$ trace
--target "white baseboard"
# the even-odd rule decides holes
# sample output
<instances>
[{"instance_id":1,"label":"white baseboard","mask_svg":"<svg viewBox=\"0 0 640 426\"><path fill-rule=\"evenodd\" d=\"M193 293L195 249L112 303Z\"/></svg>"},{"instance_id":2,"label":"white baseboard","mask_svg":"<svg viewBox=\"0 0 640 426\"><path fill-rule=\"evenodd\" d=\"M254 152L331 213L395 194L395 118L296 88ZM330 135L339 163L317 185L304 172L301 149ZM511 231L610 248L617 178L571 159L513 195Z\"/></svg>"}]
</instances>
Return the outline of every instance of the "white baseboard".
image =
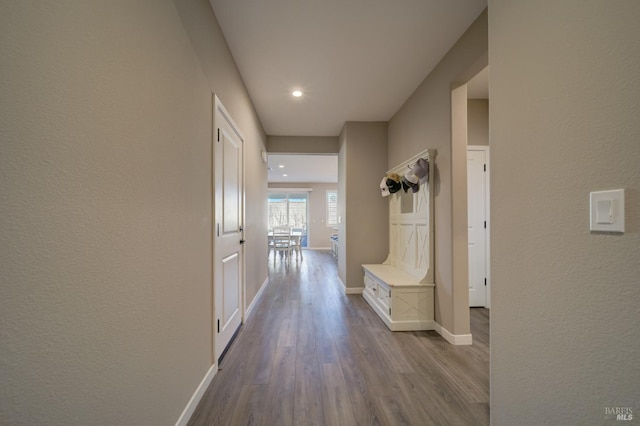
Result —
<instances>
[{"instance_id":1,"label":"white baseboard","mask_svg":"<svg viewBox=\"0 0 640 426\"><path fill-rule=\"evenodd\" d=\"M439 333L442 337L450 343L454 345L472 345L472 334L465 334L455 335L451 333L441 325L436 322L434 327L435 331Z\"/></svg>"},{"instance_id":2,"label":"white baseboard","mask_svg":"<svg viewBox=\"0 0 640 426\"><path fill-rule=\"evenodd\" d=\"M218 370L217 362L210 367L210 368L192 396L176 423L176 426L186 426L196 408L205 392L213 379Z\"/></svg>"},{"instance_id":3,"label":"white baseboard","mask_svg":"<svg viewBox=\"0 0 640 426\"><path fill-rule=\"evenodd\" d=\"M348 287L344 284L340 278L341 277L337 277L339 282L342 287L342 291L344 291L344 294L361 294L364 289L364 287Z\"/></svg>"},{"instance_id":4,"label":"white baseboard","mask_svg":"<svg viewBox=\"0 0 640 426\"><path fill-rule=\"evenodd\" d=\"M344 284L340 278L341 277L337 277L337 278L339 282L342 287L345 294L362 294L364 287L348 287Z\"/></svg>"},{"instance_id":5,"label":"white baseboard","mask_svg":"<svg viewBox=\"0 0 640 426\"><path fill-rule=\"evenodd\" d=\"M244 318L245 322L248 317L249 317L256 305L258 300L259 300L269 282L269 278L267 277L261 286L253 300L245 312Z\"/></svg>"},{"instance_id":6,"label":"white baseboard","mask_svg":"<svg viewBox=\"0 0 640 426\"><path fill-rule=\"evenodd\" d=\"M206 390L213 379L218 369L216 362L209 370L199 385L176 423L176 426L186 426ZM253 300L245 312L244 319L245 321L249 317L263 293L269 282L268 276L264 281Z\"/></svg>"}]
</instances>

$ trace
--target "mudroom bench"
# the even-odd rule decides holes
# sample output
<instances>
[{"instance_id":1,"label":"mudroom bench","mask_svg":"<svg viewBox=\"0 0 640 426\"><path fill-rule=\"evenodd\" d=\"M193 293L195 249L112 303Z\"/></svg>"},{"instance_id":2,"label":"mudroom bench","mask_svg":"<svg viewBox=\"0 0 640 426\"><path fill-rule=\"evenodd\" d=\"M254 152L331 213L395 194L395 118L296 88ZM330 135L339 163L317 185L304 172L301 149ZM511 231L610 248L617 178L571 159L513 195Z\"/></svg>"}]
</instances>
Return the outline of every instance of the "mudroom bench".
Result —
<instances>
[{"instance_id":1,"label":"mudroom bench","mask_svg":"<svg viewBox=\"0 0 640 426\"><path fill-rule=\"evenodd\" d=\"M434 255L433 250L434 244L433 195L429 182L433 182L435 150L425 150L389 171L387 175L394 174L402 176L419 161L423 164L427 162L432 166L428 168L428 175L421 181L418 190L401 190L386 195L389 199L389 253L387 259L381 264L363 264L364 282L363 297L391 331L430 330L435 329L436 325L434 318L435 302L435 289L433 269Z\"/></svg>"}]
</instances>

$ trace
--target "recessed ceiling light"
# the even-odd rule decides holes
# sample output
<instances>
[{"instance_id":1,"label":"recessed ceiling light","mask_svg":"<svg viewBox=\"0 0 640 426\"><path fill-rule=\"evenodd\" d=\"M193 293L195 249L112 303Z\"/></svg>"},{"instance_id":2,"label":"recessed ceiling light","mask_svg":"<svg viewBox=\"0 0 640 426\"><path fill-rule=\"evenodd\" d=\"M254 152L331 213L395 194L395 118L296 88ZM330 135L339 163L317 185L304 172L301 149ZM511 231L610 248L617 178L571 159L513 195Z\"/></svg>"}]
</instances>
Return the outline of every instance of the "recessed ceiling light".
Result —
<instances>
[{"instance_id":1,"label":"recessed ceiling light","mask_svg":"<svg viewBox=\"0 0 640 426\"><path fill-rule=\"evenodd\" d=\"M282 165L278 165L279 168L284 168L285 166L281 164Z\"/></svg>"},{"instance_id":2,"label":"recessed ceiling light","mask_svg":"<svg viewBox=\"0 0 640 426\"><path fill-rule=\"evenodd\" d=\"M284 177L285 177L289 176L286 174L281 175Z\"/></svg>"},{"instance_id":3,"label":"recessed ceiling light","mask_svg":"<svg viewBox=\"0 0 640 426\"><path fill-rule=\"evenodd\" d=\"M299 90L294 90L292 93L293 96L296 97L300 97L302 96L302 92Z\"/></svg>"}]
</instances>

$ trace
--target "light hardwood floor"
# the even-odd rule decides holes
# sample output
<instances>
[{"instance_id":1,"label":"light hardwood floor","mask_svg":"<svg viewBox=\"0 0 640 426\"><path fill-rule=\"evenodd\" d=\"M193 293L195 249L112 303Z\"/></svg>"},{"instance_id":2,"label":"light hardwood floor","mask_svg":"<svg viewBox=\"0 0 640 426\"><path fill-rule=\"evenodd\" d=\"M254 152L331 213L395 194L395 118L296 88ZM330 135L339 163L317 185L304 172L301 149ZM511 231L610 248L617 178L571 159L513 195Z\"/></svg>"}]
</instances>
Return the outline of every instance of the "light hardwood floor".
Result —
<instances>
[{"instance_id":1,"label":"light hardwood floor","mask_svg":"<svg viewBox=\"0 0 640 426\"><path fill-rule=\"evenodd\" d=\"M270 283L221 363L221 367L191 418L190 425L342 425L489 425L489 310L471 309L473 346L452 346L435 332L390 332L360 295L345 295L337 278L336 264L328 252L305 251L304 260L296 262L295 258L289 263L271 257L269 264Z\"/></svg>"}]
</instances>

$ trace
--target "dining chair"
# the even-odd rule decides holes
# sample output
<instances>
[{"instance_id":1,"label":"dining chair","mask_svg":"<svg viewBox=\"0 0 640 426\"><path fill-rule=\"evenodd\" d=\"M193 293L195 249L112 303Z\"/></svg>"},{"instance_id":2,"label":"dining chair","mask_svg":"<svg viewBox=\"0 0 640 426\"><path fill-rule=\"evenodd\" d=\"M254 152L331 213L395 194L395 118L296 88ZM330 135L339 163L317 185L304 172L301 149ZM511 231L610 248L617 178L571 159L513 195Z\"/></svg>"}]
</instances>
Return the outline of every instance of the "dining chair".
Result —
<instances>
[{"instance_id":1,"label":"dining chair","mask_svg":"<svg viewBox=\"0 0 640 426\"><path fill-rule=\"evenodd\" d=\"M274 259L275 261L275 256L279 251L283 255L288 259L290 258L292 246L291 245L291 228L287 226L277 226L273 228L272 248L274 251Z\"/></svg>"},{"instance_id":2,"label":"dining chair","mask_svg":"<svg viewBox=\"0 0 640 426\"><path fill-rule=\"evenodd\" d=\"M299 254L301 260L303 259L302 250L301 251L302 243L302 239L304 232L304 228L292 228L291 233L291 249L296 255L297 260Z\"/></svg>"}]
</instances>

